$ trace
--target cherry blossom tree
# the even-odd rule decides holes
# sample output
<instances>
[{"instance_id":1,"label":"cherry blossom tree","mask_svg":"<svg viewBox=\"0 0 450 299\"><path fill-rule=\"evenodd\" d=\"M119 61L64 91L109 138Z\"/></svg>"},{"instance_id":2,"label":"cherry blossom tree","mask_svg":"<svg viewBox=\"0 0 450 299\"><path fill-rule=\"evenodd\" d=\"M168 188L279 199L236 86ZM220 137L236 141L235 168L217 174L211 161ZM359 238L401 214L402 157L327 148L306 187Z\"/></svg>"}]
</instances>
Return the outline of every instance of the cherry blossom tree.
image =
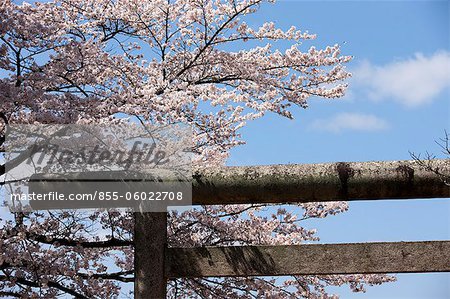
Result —
<instances>
[{"instance_id":1,"label":"cherry blossom tree","mask_svg":"<svg viewBox=\"0 0 450 299\"><path fill-rule=\"evenodd\" d=\"M269 21L254 29L245 22L248 15L256 13L263 0L154 0L150 1L66 0L18 5L9 0L0 0L0 117L3 123L1 141L4 145L4 124L111 124L129 121L155 125L187 122L194 130L195 167L224 165L231 148L244 143L238 131L247 122L271 112L290 118L293 106L307 108L307 100L312 96L328 99L343 97L346 87L345 81L350 75L343 66L352 58L341 54L337 44L321 49L305 45L316 36L293 28L282 30ZM70 296L78 298L125 298L123 285L133 282L133 213L110 210L97 211L26 212L2 215L0 237L0 297L50 298ZM315 231L301 227L302 221L311 218L321 218L346 211L348 206L343 202L292 205L290 206L246 205L210 206L198 207L182 212L169 212L168 246L188 246L252 244L296 244L318 240ZM363 291L365 285L374 285L395 280L389 275L328 275L286 277L279 279L253 277L243 278L180 279L169 281L168 296L178 298L330 298L325 286L349 284L353 291ZM282 51L273 46L280 41L290 46ZM4 176L6 168L3 164L0 174Z\"/></svg>"}]
</instances>

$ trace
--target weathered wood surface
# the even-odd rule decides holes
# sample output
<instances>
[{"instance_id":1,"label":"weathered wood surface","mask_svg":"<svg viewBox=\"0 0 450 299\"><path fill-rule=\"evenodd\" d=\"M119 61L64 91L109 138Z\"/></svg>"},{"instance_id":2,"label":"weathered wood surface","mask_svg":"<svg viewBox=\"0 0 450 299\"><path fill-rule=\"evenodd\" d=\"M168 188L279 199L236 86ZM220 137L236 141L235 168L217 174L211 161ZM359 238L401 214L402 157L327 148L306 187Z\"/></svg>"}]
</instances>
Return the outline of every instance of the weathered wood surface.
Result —
<instances>
[{"instance_id":1,"label":"weathered wood surface","mask_svg":"<svg viewBox=\"0 0 450 299\"><path fill-rule=\"evenodd\" d=\"M195 173L193 185L193 204L223 204L266 203L312 202L346 200L410 199L417 198L450 198L450 188L444 184L441 177L420 167L415 161L387 161L385 162L347 162L319 164L252 166L227 167L206 169ZM434 160L433 165L439 168L441 172L450 175L450 160Z\"/></svg>"},{"instance_id":2,"label":"weathered wood surface","mask_svg":"<svg viewBox=\"0 0 450 299\"><path fill-rule=\"evenodd\" d=\"M379 161L375 162L348 162L316 164L303 164L256 166L216 167L193 172L192 204L237 204L260 203L295 203L331 201L430 198L450 198L450 187L444 184L441 176L420 167L416 161ZM32 187L40 192L44 192L49 188L44 182L57 180L59 175L51 174L39 174L31 176L30 181L36 182ZM440 172L450 176L450 159L445 160L433 160L433 165L438 168ZM73 180L79 180L78 174L74 174ZM80 173L79 177L84 177L86 173ZM36 183L42 181L42 186ZM113 170L110 175L114 176Z\"/></svg>"},{"instance_id":3,"label":"weathered wood surface","mask_svg":"<svg viewBox=\"0 0 450 299\"><path fill-rule=\"evenodd\" d=\"M134 263L135 271L134 298L144 299L151 298L166 298L166 287L167 283L165 275L165 252L167 241L167 213L163 212L158 212L154 213L134 213L135 217L134 239L135 243Z\"/></svg>"},{"instance_id":4,"label":"weathered wood surface","mask_svg":"<svg viewBox=\"0 0 450 299\"><path fill-rule=\"evenodd\" d=\"M166 275L171 278L184 277L239 276L269 276L292 275L311 275L371 273L398 273L421 272L450 272L450 241L427 241L421 242L366 243L336 244L318 244L291 246L260 246L226 247L176 248L169 248L166 252Z\"/></svg>"}]
</instances>

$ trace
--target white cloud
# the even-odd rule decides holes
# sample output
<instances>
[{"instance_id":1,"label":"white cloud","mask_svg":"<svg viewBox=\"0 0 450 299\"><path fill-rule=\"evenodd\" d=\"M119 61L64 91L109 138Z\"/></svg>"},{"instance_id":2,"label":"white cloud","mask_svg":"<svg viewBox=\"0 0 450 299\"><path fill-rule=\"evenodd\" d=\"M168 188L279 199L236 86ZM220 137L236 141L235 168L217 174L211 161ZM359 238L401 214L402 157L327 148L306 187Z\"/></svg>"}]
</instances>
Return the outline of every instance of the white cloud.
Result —
<instances>
[{"instance_id":1,"label":"white cloud","mask_svg":"<svg viewBox=\"0 0 450 299\"><path fill-rule=\"evenodd\" d=\"M416 107L430 103L440 94L450 87L450 52L446 51L440 51L431 56L427 57L420 53L407 60L397 61L386 65L380 66L373 65L367 61L361 64L357 69L353 71L353 82L357 88L360 86L371 99L380 100L394 100L408 107Z\"/></svg>"},{"instance_id":2,"label":"white cloud","mask_svg":"<svg viewBox=\"0 0 450 299\"><path fill-rule=\"evenodd\" d=\"M327 131L331 132L338 133L345 130L362 131L378 131L387 129L389 127L386 121L377 117L373 115L368 114L350 113L340 113L328 119L320 119L316 120L311 124L311 128L318 130Z\"/></svg>"}]
</instances>

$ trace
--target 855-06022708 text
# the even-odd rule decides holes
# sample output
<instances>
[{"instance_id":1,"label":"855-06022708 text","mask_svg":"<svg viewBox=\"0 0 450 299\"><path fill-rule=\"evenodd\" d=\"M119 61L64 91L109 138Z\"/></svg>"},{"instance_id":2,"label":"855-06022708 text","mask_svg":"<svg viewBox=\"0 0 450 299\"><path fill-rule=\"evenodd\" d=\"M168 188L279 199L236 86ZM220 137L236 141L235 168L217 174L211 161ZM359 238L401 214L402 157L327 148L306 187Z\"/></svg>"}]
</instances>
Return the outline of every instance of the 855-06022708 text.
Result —
<instances>
[{"instance_id":1,"label":"855-06022708 text","mask_svg":"<svg viewBox=\"0 0 450 299\"><path fill-rule=\"evenodd\" d=\"M129 201L133 200L138 201L179 201L183 200L183 192L179 191L178 192L170 191L144 192L126 192L122 195L120 192L102 191L96 191L93 193L74 193L66 194L57 192L39 193L34 192L26 194L10 194L11 200L24 201L67 201L65 200L73 201L97 201L95 200L104 201L108 201L125 200Z\"/></svg>"}]
</instances>

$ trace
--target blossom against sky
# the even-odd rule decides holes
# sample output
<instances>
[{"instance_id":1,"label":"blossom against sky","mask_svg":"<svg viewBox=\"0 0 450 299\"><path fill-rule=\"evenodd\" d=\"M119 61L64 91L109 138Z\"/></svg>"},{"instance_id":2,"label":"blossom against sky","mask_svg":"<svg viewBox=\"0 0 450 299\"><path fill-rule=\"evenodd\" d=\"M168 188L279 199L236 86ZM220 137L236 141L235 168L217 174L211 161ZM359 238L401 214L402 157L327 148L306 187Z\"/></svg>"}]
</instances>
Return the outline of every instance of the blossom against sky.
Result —
<instances>
[{"instance_id":1,"label":"blossom against sky","mask_svg":"<svg viewBox=\"0 0 450 299\"><path fill-rule=\"evenodd\" d=\"M278 26L288 27L292 25L318 35L317 39L303 44L306 50L312 45L319 47L336 43L342 44L342 54L355 56L348 68L353 74L347 95L342 99L325 101L311 100L309 109L293 111L294 121L270 115L251 123L243 129L243 137L247 144L233 150L228 165L239 165L293 163L310 163L344 161L395 160L410 159L409 151L420 153L428 150L442 158L439 148L434 141L443 136L445 129L450 130L450 94L449 1L280 1L273 5L265 5L252 21L256 23L266 20L274 20ZM349 212L310 223L309 228L317 228L322 243L386 241L437 240L450 239L450 205L447 200L414 200L404 201L351 202ZM364 294L352 294L343 289L333 290L344 298L424 298L439 299L450 298L450 274L401 274L397 282L371 288Z\"/></svg>"}]
</instances>

